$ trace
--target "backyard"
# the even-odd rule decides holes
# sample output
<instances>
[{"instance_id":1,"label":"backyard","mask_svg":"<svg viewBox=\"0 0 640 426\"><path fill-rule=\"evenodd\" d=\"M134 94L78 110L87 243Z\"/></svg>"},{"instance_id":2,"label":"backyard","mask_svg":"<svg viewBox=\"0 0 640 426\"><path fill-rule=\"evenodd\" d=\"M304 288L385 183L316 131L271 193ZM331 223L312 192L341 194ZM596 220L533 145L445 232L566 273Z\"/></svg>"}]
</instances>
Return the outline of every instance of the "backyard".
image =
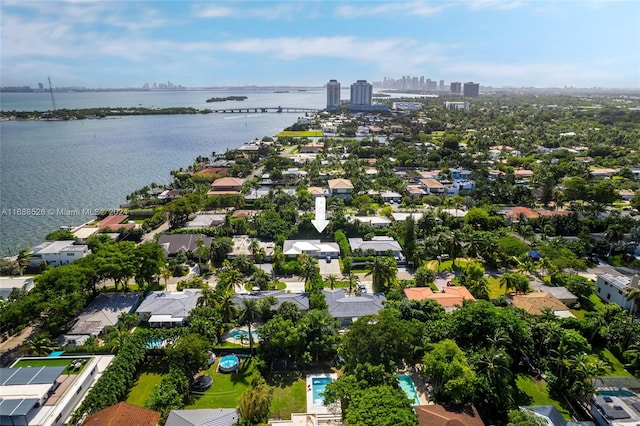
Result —
<instances>
[{"instance_id":1,"label":"backyard","mask_svg":"<svg viewBox=\"0 0 640 426\"><path fill-rule=\"evenodd\" d=\"M516 382L519 392L520 400L515 402L519 405L530 406L541 405L552 405L556 407L566 420L572 420L569 411L558 402L549 396L546 384L543 380L537 380L528 376L522 375L518 375Z\"/></svg>"}]
</instances>

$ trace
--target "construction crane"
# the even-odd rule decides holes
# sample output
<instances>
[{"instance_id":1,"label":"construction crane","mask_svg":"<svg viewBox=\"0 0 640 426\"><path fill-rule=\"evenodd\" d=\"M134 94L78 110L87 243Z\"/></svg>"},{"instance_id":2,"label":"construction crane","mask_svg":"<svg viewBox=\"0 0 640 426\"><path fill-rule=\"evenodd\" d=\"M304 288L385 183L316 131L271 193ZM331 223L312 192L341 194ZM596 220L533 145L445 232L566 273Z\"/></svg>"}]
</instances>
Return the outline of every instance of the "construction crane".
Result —
<instances>
[{"instance_id":1,"label":"construction crane","mask_svg":"<svg viewBox=\"0 0 640 426\"><path fill-rule=\"evenodd\" d=\"M53 91L50 77L48 77L49 88L49 92L50 92L53 109L54 113L56 110L56 106Z\"/></svg>"}]
</instances>

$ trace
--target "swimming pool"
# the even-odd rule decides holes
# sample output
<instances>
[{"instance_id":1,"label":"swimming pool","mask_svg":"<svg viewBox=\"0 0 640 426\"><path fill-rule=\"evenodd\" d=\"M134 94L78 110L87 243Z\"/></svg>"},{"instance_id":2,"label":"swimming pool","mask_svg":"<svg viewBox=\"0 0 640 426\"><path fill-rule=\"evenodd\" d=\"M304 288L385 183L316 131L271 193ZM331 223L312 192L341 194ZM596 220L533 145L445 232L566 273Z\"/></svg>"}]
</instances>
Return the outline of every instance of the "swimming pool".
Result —
<instances>
[{"instance_id":1,"label":"swimming pool","mask_svg":"<svg viewBox=\"0 0 640 426\"><path fill-rule=\"evenodd\" d=\"M161 349L165 347L164 342L162 339L156 338L148 341L147 341L146 345L146 349Z\"/></svg>"},{"instance_id":2,"label":"swimming pool","mask_svg":"<svg viewBox=\"0 0 640 426\"><path fill-rule=\"evenodd\" d=\"M629 391L622 389L617 389L615 390L598 390L597 393L600 396L608 396L627 397L631 397L635 396L635 394Z\"/></svg>"},{"instance_id":3,"label":"swimming pool","mask_svg":"<svg viewBox=\"0 0 640 426\"><path fill-rule=\"evenodd\" d=\"M405 393L410 400L412 401L412 405L419 405L421 404L416 390L412 380L411 376L407 375L397 375L397 379L400 387Z\"/></svg>"},{"instance_id":4,"label":"swimming pool","mask_svg":"<svg viewBox=\"0 0 640 426\"><path fill-rule=\"evenodd\" d=\"M324 395L323 395L325 388L328 383L332 382L332 378L328 377L321 377L317 378L312 378L312 390L313 406L324 406Z\"/></svg>"},{"instance_id":5,"label":"swimming pool","mask_svg":"<svg viewBox=\"0 0 640 426\"><path fill-rule=\"evenodd\" d=\"M237 329L230 332L229 336L235 340L240 340L245 337L248 341L248 331L243 330L239 329ZM259 336L255 331L252 331L251 334L254 341L258 340Z\"/></svg>"},{"instance_id":6,"label":"swimming pool","mask_svg":"<svg viewBox=\"0 0 640 426\"><path fill-rule=\"evenodd\" d=\"M228 355L221 358L219 362L219 370L224 373L231 372L238 369L239 362L239 358L234 355Z\"/></svg>"}]
</instances>

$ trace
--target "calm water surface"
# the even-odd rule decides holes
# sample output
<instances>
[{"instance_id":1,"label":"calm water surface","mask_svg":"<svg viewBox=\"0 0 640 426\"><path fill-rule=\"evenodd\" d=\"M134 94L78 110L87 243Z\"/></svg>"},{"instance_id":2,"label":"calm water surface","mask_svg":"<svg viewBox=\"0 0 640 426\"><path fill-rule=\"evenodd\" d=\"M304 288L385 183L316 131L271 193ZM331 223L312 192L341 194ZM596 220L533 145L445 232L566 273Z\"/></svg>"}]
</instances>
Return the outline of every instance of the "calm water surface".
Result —
<instances>
[{"instance_id":1,"label":"calm water surface","mask_svg":"<svg viewBox=\"0 0 640 426\"><path fill-rule=\"evenodd\" d=\"M112 209L125 202L128 194L152 182L169 183L170 171L189 166L196 157L235 148L257 137L272 136L296 121L300 113L231 114L135 116L97 120L59 121L14 121L0 122L0 256L40 243L46 234L64 225L79 225L95 218L82 214L83 210ZM259 92L112 92L55 94L58 108L83 108L103 106L144 106L167 107L191 106L201 109L230 103L205 103L206 99L213 96L246 95L250 99L236 104L244 106L291 106L323 108L327 99L323 90L283 93ZM50 95L46 93L2 93L0 110L46 110L50 108ZM66 215L67 211L79 211L80 215Z\"/></svg>"}]
</instances>

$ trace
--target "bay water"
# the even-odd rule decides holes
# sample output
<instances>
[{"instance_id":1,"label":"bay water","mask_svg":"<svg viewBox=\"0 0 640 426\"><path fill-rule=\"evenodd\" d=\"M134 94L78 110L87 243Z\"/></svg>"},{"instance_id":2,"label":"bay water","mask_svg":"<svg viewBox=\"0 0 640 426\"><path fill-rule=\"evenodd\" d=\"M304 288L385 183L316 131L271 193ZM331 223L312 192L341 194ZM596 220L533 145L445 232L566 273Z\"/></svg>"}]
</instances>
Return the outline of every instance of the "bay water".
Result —
<instances>
[{"instance_id":1,"label":"bay water","mask_svg":"<svg viewBox=\"0 0 640 426\"><path fill-rule=\"evenodd\" d=\"M257 138L274 135L294 123L303 113L237 113L227 114L131 116L90 120L60 121L0 121L0 256L12 254L43 241L46 234L63 226L73 226L94 220L93 211L116 208L126 201L126 195L151 183L165 184L171 181L170 171L188 167L198 155L210 156L212 152L222 153ZM276 93L265 91L88 92L54 93L57 108L123 107L192 107L200 109L235 106L242 107L304 107L321 109L326 106L326 94L323 88L301 92ZM50 93L1 93L0 108L4 111L45 111L51 109ZM206 98L243 95L249 98L242 102L206 103Z\"/></svg>"}]
</instances>

